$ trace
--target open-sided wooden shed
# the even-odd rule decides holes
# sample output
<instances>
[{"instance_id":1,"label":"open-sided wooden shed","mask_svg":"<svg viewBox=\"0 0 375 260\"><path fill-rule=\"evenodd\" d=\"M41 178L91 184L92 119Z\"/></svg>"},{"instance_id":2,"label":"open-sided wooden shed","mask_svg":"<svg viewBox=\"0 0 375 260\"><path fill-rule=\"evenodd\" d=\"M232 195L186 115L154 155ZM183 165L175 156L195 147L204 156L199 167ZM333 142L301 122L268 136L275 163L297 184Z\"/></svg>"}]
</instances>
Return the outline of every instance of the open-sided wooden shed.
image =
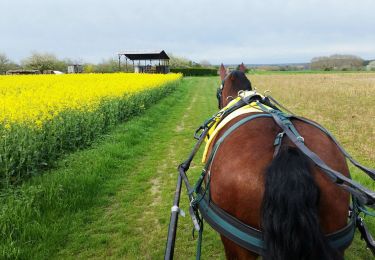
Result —
<instances>
[{"instance_id":1,"label":"open-sided wooden shed","mask_svg":"<svg viewBox=\"0 0 375 260\"><path fill-rule=\"evenodd\" d=\"M170 59L164 50L160 51L138 52L133 52L129 51L122 53L118 53L118 60L119 70L122 71L122 63L121 65L122 58L125 58L125 70L128 71L128 67L129 63L132 63L133 67L135 73L169 73L169 59Z\"/></svg>"}]
</instances>

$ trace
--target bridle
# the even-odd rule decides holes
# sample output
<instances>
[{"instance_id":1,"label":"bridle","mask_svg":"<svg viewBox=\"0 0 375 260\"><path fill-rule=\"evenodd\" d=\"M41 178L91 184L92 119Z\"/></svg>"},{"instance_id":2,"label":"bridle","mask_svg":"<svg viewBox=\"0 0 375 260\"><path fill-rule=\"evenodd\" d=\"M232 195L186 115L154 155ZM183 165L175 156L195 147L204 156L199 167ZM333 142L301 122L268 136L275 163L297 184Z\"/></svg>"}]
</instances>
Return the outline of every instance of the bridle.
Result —
<instances>
[{"instance_id":1,"label":"bridle","mask_svg":"<svg viewBox=\"0 0 375 260\"><path fill-rule=\"evenodd\" d=\"M218 107L220 110L221 108L222 98L222 94L224 87L225 79L226 81L227 77L232 73L229 74L223 79L221 84L217 90Z\"/></svg>"},{"instance_id":2,"label":"bridle","mask_svg":"<svg viewBox=\"0 0 375 260\"><path fill-rule=\"evenodd\" d=\"M218 101L218 108L221 109L222 107L221 108L222 102L222 95L224 88L225 82L229 76L230 76L236 71L231 71L231 72L227 74L221 82L221 84L217 90L217 96L216 94ZM251 86L251 82L250 85L250 89L247 90L252 90Z\"/></svg>"},{"instance_id":3,"label":"bridle","mask_svg":"<svg viewBox=\"0 0 375 260\"><path fill-rule=\"evenodd\" d=\"M224 85L226 80L227 80L228 77L232 75L234 71L232 71L228 73L221 82L221 84L217 90L218 107L218 109L219 109L223 108L221 107L222 101L222 93L224 89Z\"/></svg>"}]
</instances>

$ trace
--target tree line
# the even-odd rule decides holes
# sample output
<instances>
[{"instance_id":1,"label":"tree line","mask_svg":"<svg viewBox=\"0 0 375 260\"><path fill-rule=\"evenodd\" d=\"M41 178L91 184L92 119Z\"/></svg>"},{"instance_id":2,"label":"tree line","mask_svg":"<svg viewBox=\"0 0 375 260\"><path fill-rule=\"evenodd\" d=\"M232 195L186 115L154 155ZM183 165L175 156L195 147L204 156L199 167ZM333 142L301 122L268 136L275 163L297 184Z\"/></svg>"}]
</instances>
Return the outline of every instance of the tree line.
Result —
<instances>
[{"instance_id":1,"label":"tree line","mask_svg":"<svg viewBox=\"0 0 375 260\"><path fill-rule=\"evenodd\" d=\"M88 73L111 73L120 71L117 58L112 58L104 59L98 63L86 63L80 60L60 59L55 55L50 53L44 53L34 52L28 57L24 59L19 63L12 61L5 53L0 53L0 74L4 74L10 70L37 70L42 73L46 71L60 71L66 73L67 71L68 65L77 64L83 65L83 72ZM212 66L209 62L204 60L198 63L190 60L186 58L173 55L169 55L170 59L170 68L211 68ZM128 64L127 68L129 71L133 71L132 65ZM122 66L121 71L125 70L125 66Z\"/></svg>"},{"instance_id":2,"label":"tree line","mask_svg":"<svg viewBox=\"0 0 375 260\"><path fill-rule=\"evenodd\" d=\"M118 71L118 64L116 60L112 59L102 60L102 62L94 64L92 63L84 63L80 60L64 59L59 59L56 55L49 53L41 53L35 52L28 57L24 59L19 63L17 63L8 58L6 54L0 53L0 74L4 74L10 70L37 70L43 73L43 72L52 70L55 71L67 72L68 65L77 64L83 65L85 72L99 73L110 72L114 72Z\"/></svg>"},{"instance_id":3,"label":"tree line","mask_svg":"<svg viewBox=\"0 0 375 260\"><path fill-rule=\"evenodd\" d=\"M360 57L353 55L342 55L337 54L329 56L317 57L316 57L311 60L310 67L313 70L325 70L323 71L340 70L344 71L347 70L362 70L365 68L366 62Z\"/></svg>"},{"instance_id":4,"label":"tree line","mask_svg":"<svg viewBox=\"0 0 375 260\"><path fill-rule=\"evenodd\" d=\"M41 53L35 52L28 57L17 63L8 58L7 55L0 53L0 74L4 74L8 71L21 69L28 70L37 70L41 72L53 70L56 71L67 72L68 65L75 64L83 65L83 72L88 73L107 73L118 72L120 71L117 58L104 59L98 63L85 63L80 60L62 59L57 58L54 54L46 53ZM280 65L261 65L254 68L256 70L269 70L276 71L303 70L307 69L327 71L336 70L356 70L375 69L373 62L363 60L362 58L354 55L342 55L336 54L330 56L316 57L311 60L310 64ZM171 69L194 69L198 68L213 69L218 68L205 60L199 62L195 62L183 57L176 56L171 53L169 64ZM132 64L128 64L127 68L129 71L133 71ZM121 70L122 71L126 70L125 69L124 65Z\"/></svg>"}]
</instances>

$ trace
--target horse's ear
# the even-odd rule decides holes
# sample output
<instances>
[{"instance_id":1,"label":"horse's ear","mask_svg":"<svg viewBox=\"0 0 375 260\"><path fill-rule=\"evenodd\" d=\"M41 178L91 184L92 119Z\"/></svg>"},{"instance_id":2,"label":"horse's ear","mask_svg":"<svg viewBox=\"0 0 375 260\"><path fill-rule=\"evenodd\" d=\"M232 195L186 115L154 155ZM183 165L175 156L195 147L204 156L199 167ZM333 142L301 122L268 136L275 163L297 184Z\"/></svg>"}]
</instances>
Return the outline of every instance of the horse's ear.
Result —
<instances>
[{"instance_id":1,"label":"horse's ear","mask_svg":"<svg viewBox=\"0 0 375 260\"><path fill-rule=\"evenodd\" d=\"M224 79L226 76L226 70L223 64L221 64L219 71L220 76L221 80L225 80Z\"/></svg>"},{"instance_id":2,"label":"horse's ear","mask_svg":"<svg viewBox=\"0 0 375 260\"><path fill-rule=\"evenodd\" d=\"M243 62L239 65L239 69L240 71L245 73L247 68L246 67Z\"/></svg>"}]
</instances>

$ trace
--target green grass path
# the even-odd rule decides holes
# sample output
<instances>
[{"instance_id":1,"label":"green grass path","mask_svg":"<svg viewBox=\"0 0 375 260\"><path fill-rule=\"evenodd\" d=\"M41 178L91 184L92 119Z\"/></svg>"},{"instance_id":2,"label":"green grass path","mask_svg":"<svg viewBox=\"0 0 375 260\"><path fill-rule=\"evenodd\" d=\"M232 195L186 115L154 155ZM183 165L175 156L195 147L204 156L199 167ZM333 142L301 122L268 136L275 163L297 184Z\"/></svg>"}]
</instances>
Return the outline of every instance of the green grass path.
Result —
<instances>
[{"instance_id":1,"label":"green grass path","mask_svg":"<svg viewBox=\"0 0 375 260\"><path fill-rule=\"evenodd\" d=\"M95 157L116 158L105 170L106 179L102 193L97 196L100 201L95 207L86 210L87 218L81 226L77 226L68 236L65 244L55 256L62 259L71 258L114 258L133 259L137 258L154 259L159 259L163 258L166 237L169 219L169 214L174 192L176 179L176 167L188 154L194 142L192 135L194 129L215 111L216 105L214 92L219 81L215 78L186 78L179 89L169 97L150 109L146 114L118 127L102 144L93 149L101 152ZM193 258L195 254L195 241L191 236L191 225L189 217L180 219L176 250L177 259ZM207 229L203 256L216 258L223 255L219 238L212 230ZM182 193L182 207L187 211L185 189ZM193 175L199 174L200 165L193 166ZM90 167L89 163L84 167ZM130 157L125 155L131 153Z\"/></svg>"}]
</instances>

